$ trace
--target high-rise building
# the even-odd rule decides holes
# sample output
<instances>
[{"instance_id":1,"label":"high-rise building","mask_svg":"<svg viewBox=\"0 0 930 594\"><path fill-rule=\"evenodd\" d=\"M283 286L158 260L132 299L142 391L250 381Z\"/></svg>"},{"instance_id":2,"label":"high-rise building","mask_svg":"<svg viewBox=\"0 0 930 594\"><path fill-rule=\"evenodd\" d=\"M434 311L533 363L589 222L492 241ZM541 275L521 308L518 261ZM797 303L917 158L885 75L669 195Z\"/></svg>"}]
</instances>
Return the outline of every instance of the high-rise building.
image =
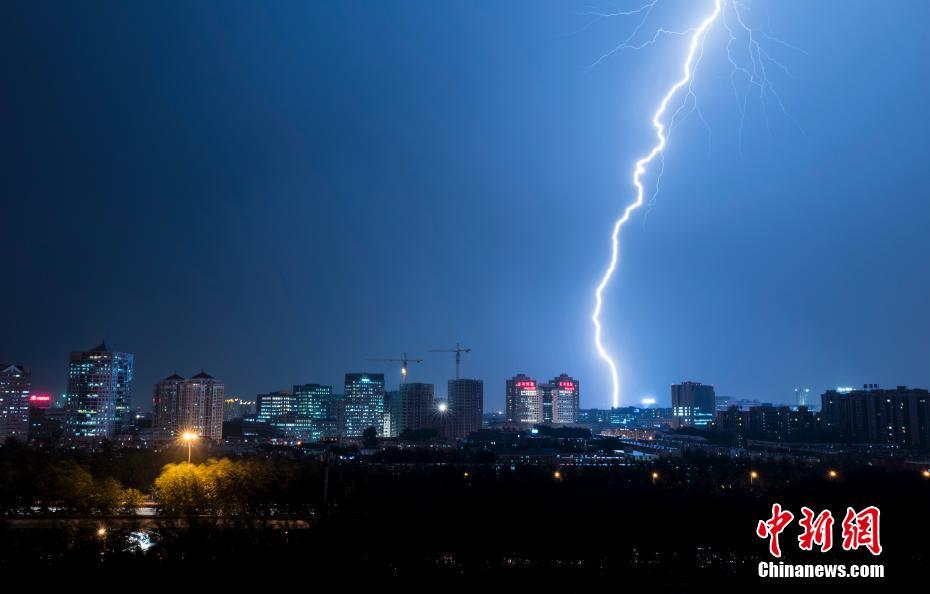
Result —
<instances>
[{"instance_id":1,"label":"high-rise building","mask_svg":"<svg viewBox=\"0 0 930 594\"><path fill-rule=\"evenodd\" d=\"M716 402L714 387L697 382L686 381L679 384L672 385L671 392L673 414L676 419L676 427L705 427L713 421L715 412Z\"/></svg>"},{"instance_id":2,"label":"high-rise building","mask_svg":"<svg viewBox=\"0 0 930 594\"><path fill-rule=\"evenodd\" d=\"M320 420L328 417L327 404L327 400L332 397L332 386L316 384L302 384L293 386L293 411L295 414L316 420Z\"/></svg>"},{"instance_id":3,"label":"high-rise building","mask_svg":"<svg viewBox=\"0 0 930 594\"><path fill-rule=\"evenodd\" d=\"M805 407L810 405L809 399L810 399L810 388L796 388L795 391L796 404L798 407L805 406Z\"/></svg>"},{"instance_id":4,"label":"high-rise building","mask_svg":"<svg viewBox=\"0 0 930 594\"><path fill-rule=\"evenodd\" d=\"M30 369L21 365L0 365L0 445L8 438L14 438L24 444L28 439L29 421L29 399L31 387L31 374Z\"/></svg>"},{"instance_id":5,"label":"high-rise building","mask_svg":"<svg viewBox=\"0 0 930 594\"><path fill-rule=\"evenodd\" d=\"M402 433L402 428L403 405L400 390L385 391L383 423L383 437L396 438Z\"/></svg>"},{"instance_id":6,"label":"high-rise building","mask_svg":"<svg viewBox=\"0 0 930 594\"><path fill-rule=\"evenodd\" d=\"M455 439L463 438L481 429L482 425L483 403L483 381L475 379L457 379L448 381L448 404L451 417L451 437Z\"/></svg>"},{"instance_id":7,"label":"high-rise building","mask_svg":"<svg viewBox=\"0 0 930 594\"><path fill-rule=\"evenodd\" d=\"M418 430L430 428L436 425L434 402L434 385L416 382L406 383L400 385L401 413L401 420L400 433L409 430Z\"/></svg>"},{"instance_id":8,"label":"high-rise building","mask_svg":"<svg viewBox=\"0 0 930 594\"><path fill-rule=\"evenodd\" d=\"M384 396L384 375L380 373L346 373L345 378L345 429L344 436L352 438L361 437L366 428L374 427L379 435L383 434Z\"/></svg>"},{"instance_id":9,"label":"high-rise building","mask_svg":"<svg viewBox=\"0 0 930 594\"><path fill-rule=\"evenodd\" d=\"M70 354L67 403L68 417L68 430L71 436L80 441L92 441L112 438L128 426L129 420L131 389L133 374L133 354L110 351L104 342L89 351L74 352Z\"/></svg>"},{"instance_id":10,"label":"high-rise building","mask_svg":"<svg viewBox=\"0 0 930 594\"><path fill-rule=\"evenodd\" d=\"M187 380L176 374L168 377L155 385L153 428L161 439L173 439L185 432L192 432L203 438L218 441L222 438L222 427L224 412L224 385L202 371L200 373Z\"/></svg>"},{"instance_id":11,"label":"high-rise building","mask_svg":"<svg viewBox=\"0 0 930 594\"><path fill-rule=\"evenodd\" d=\"M291 414L294 410L294 396L292 392L283 390L262 394L258 394L256 398L256 417L258 421L267 423L276 417L280 417Z\"/></svg>"},{"instance_id":12,"label":"high-rise building","mask_svg":"<svg viewBox=\"0 0 930 594\"><path fill-rule=\"evenodd\" d=\"M331 402L333 398L332 386L316 384L303 384L293 386L293 413L299 419L298 423L305 426L304 419L309 420L309 431L301 435L302 439L313 441L335 437L339 433L337 416L331 409Z\"/></svg>"},{"instance_id":13,"label":"high-rise building","mask_svg":"<svg viewBox=\"0 0 930 594\"><path fill-rule=\"evenodd\" d=\"M892 389L880 389L877 384L865 384L861 390L843 389L829 390L821 396L821 420L824 431L835 439L846 442L895 444L906 447L930 449L930 392L925 389L910 389L902 385Z\"/></svg>"},{"instance_id":14,"label":"high-rise building","mask_svg":"<svg viewBox=\"0 0 930 594\"><path fill-rule=\"evenodd\" d=\"M542 399L542 422L559 424L579 422L579 407L580 403L579 392L579 381L563 373L546 384L539 386Z\"/></svg>"},{"instance_id":15,"label":"high-rise building","mask_svg":"<svg viewBox=\"0 0 930 594\"><path fill-rule=\"evenodd\" d=\"M157 437L166 440L177 438L183 430L181 426L179 414L181 384L185 381L177 372L155 384L153 399L153 428Z\"/></svg>"},{"instance_id":16,"label":"high-rise building","mask_svg":"<svg viewBox=\"0 0 930 594\"><path fill-rule=\"evenodd\" d=\"M506 415L508 423L540 423L543 419L543 410L541 394L535 380L524 374L519 374L506 381Z\"/></svg>"},{"instance_id":17,"label":"high-rise building","mask_svg":"<svg viewBox=\"0 0 930 594\"><path fill-rule=\"evenodd\" d=\"M223 410L225 389L224 385L211 376L202 371L184 382L181 387L180 408L180 419L182 428L191 431L204 438L214 441L220 441L222 437Z\"/></svg>"}]
</instances>

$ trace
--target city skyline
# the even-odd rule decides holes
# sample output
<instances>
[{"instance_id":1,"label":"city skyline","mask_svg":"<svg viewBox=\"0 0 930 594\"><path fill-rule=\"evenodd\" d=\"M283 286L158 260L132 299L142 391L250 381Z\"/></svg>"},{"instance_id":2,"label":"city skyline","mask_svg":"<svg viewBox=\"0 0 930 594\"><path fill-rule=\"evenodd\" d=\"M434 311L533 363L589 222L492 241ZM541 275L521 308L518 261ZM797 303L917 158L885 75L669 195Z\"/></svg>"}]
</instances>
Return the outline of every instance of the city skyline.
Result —
<instances>
[{"instance_id":1,"label":"city skyline","mask_svg":"<svg viewBox=\"0 0 930 594\"><path fill-rule=\"evenodd\" d=\"M453 357L428 353L460 342L474 349L463 357L462 376L484 379L486 409L503 408L502 384L516 371L539 375L565 371L584 382L586 406L610 406L610 378L592 345L591 294L606 262L610 224L631 196L627 165L652 141L648 117L673 78L682 54L679 39L663 39L652 52L616 54L591 66L629 32L631 22L585 17L586 3L471 7L410 2L386 14L355 4L260 7L241 3L217 19L211 7L170 1L157 9L142 4L43 7L17 2L2 25L5 44L4 176L9 216L0 219L0 249L15 265L15 287L0 296L0 362L29 366L36 391L63 393L68 353L105 340L138 358L133 404L148 402L148 387L177 369L205 368L224 380L230 393L250 396L308 380L338 387L346 370L383 372L389 389L399 383L399 368L367 366L367 358L422 357L409 376L443 390L454 374ZM721 394L788 404L797 385L822 390L840 385L930 385L928 331L925 223L930 217L922 176L930 140L920 116L930 94L922 69L921 23L930 17L925 3L896 3L876 12L863 0L846 3L839 19L833 7L791 0L769 5L767 30L804 51L770 47L792 75L772 70L788 116L753 101L740 119L718 37L711 36L697 89L708 131L696 116L682 122L665 156L669 167L659 193L624 231L620 268L606 296L607 341L621 369L621 406L666 396L669 385L686 379L714 383ZM711 4L670 2L656 8L656 22L687 26ZM883 53L854 42L866 27L883 41Z\"/></svg>"}]
</instances>

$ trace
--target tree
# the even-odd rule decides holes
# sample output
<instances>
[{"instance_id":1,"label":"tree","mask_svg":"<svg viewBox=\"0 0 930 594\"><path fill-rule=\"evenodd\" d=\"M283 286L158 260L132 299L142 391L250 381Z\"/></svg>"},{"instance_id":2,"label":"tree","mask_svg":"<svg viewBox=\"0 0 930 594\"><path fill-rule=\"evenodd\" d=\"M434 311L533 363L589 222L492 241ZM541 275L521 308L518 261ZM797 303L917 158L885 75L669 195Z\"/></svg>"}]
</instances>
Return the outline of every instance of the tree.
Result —
<instances>
[{"instance_id":1,"label":"tree","mask_svg":"<svg viewBox=\"0 0 930 594\"><path fill-rule=\"evenodd\" d=\"M378 447L379 441L376 428L372 426L367 428L363 431L363 446L368 449L374 449Z\"/></svg>"},{"instance_id":2,"label":"tree","mask_svg":"<svg viewBox=\"0 0 930 594\"><path fill-rule=\"evenodd\" d=\"M144 498L142 494L138 489L133 488L130 488L123 490L122 495L121 508L124 513L133 515L136 513L138 508L144 505Z\"/></svg>"}]
</instances>

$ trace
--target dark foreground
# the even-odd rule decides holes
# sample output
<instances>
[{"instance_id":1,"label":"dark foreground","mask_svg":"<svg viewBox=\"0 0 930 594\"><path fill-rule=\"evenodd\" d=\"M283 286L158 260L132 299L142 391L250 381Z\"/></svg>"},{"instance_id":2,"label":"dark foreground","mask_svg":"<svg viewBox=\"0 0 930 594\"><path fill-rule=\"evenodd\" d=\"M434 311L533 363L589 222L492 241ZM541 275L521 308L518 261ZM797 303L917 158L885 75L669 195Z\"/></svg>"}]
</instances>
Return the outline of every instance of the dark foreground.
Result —
<instances>
[{"instance_id":1,"label":"dark foreground","mask_svg":"<svg viewBox=\"0 0 930 594\"><path fill-rule=\"evenodd\" d=\"M605 468L523 467L457 459L439 463L335 462L329 465L329 485L323 501L325 465L315 459L277 459L252 501L243 493L258 486L241 482L226 485L245 501L234 510L211 507L152 517L22 507L22 492L11 502L14 487L4 483L6 519L0 529L2 574L68 575L91 570L164 579L195 572L225 580L242 575L309 584L315 580L336 579L346 584L391 578L427 584L476 579L491 585L524 584L567 584L569 592L593 581L615 586L647 582L662 591L694 591L729 584L782 589L821 585L846 587L851 580L763 580L757 576L758 563L771 560L766 542L754 535L757 522L770 516L772 503L778 502L797 516L781 536L784 561L794 563L884 564L884 579L856 583L860 586L923 583L930 558L930 482L917 466L878 466L863 462L809 464L711 459L697 454L658 463ZM880 507L882 555L842 550L840 525L847 506L859 509L871 505ZM836 518L833 550L826 554L798 550L800 506L831 510ZM154 479L143 472L133 480L120 476L122 483L150 491ZM15 479L6 458L5 476ZM109 466L119 476L117 463Z\"/></svg>"}]
</instances>

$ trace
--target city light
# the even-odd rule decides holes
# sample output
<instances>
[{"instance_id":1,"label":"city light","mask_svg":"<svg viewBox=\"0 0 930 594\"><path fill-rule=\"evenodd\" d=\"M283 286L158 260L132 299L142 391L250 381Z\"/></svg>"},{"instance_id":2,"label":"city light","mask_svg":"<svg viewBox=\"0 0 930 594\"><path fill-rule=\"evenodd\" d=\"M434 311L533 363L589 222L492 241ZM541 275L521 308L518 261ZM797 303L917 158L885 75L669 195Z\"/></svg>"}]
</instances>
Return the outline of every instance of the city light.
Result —
<instances>
[{"instance_id":1,"label":"city light","mask_svg":"<svg viewBox=\"0 0 930 594\"><path fill-rule=\"evenodd\" d=\"M106 536L107 532L107 531L106 527L102 526L101 526L97 529L96 533L98 537L102 538Z\"/></svg>"},{"instance_id":2,"label":"city light","mask_svg":"<svg viewBox=\"0 0 930 594\"><path fill-rule=\"evenodd\" d=\"M751 471L750 474L750 486L752 486L755 479L757 479L759 475L756 471Z\"/></svg>"},{"instance_id":3,"label":"city light","mask_svg":"<svg viewBox=\"0 0 930 594\"><path fill-rule=\"evenodd\" d=\"M831 470L833 469L829 470L828 475L831 478L837 478L838 476L838 472L835 470Z\"/></svg>"},{"instance_id":4,"label":"city light","mask_svg":"<svg viewBox=\"0 0 930 594\"><path fill-rule=\"evenodd\" d=\"M440 413L444 413L447 412L448 408L448 404L444 402L440 402L442 403L439 403L437 408Z\"/></svg>"},{"instance_id":5,"label":"city light","mask_svg":"<svg viewBox=\"0 0 930 594\"><path fill-rule=\"evenodd\" d=\"M922 471L922 476L927 479L930 479L930 470L925 469L925 470Z\"/></svg>"},{"instance_id":6,"label":"city light","mask_svg":"<svg viewBox=\"0 0 930 594\"><path fill-rule=\"evenodd\" d=\"M188 449L188 459L187 461L189 465L191 463L192 443L199 437L196 433L189 431L184 431L181 436L182 441L186 442Z\"/></svg>"},{"instance_id":7,"label":"city light","mask_svg":"<svg viewBox=\"0 0 930 594\"><path fill-rule=\"evenodd\" d=\"M553 474L554 478L558 480L559 480L563 477L562 476L560 471L555 471Z\"/></svg>"}]
</instances>

